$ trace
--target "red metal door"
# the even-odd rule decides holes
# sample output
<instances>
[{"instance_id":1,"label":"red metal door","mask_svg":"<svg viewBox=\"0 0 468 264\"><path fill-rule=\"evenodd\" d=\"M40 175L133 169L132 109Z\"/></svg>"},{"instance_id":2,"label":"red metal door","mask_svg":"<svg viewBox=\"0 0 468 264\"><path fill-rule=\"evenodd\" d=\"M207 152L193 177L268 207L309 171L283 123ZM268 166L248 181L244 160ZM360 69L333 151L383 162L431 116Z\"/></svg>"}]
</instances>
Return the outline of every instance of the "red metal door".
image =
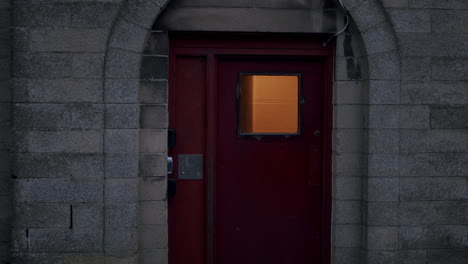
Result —
<instances>
[{"instance_id":1,"label":"red metal door","mask_svg":"<svg viewBox=\"0 0 468 264\"><path fill-rule=\"evenodd\" d=\"M285 42L277 39L243 40L238 37L220 40L210 37L201 40L188 37L172 36L170 55L170 88L169 96L170 126L177 131L177 145L168 153L174 158L175 171L169 177L177 180L177 194L169 200L169 251L171 264L212 264L262 263L275 264L329 263L330 235L330 119L331 50L320 46L318 42L302 38L292 38ZM239 77L241 73L300 76L298 117L300 132L296 135L239 135ZM178 170L182 157L187 154L196 154L203 157L202 175L201 179L180 179L182 173Z\"/></svg>"}]
</instances>

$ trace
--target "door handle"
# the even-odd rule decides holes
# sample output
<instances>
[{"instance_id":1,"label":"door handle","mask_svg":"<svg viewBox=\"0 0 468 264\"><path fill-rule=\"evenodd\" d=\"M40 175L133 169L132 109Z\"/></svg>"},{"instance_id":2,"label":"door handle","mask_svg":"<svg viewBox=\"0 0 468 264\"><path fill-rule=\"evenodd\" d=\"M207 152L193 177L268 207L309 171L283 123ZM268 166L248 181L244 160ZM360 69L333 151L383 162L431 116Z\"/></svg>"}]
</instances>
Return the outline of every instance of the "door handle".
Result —
<instances>
[{"instance_id":1,"label":"door handle","mask_svg":"<svg viewBox=\"0 0 468 264\"><path fill-rule=\"evenodd\" d=\"M177 188L177 184L176 179L168 179L167 182L167 199L169 199L176 195Z\"/></svg>"}]
</instances>

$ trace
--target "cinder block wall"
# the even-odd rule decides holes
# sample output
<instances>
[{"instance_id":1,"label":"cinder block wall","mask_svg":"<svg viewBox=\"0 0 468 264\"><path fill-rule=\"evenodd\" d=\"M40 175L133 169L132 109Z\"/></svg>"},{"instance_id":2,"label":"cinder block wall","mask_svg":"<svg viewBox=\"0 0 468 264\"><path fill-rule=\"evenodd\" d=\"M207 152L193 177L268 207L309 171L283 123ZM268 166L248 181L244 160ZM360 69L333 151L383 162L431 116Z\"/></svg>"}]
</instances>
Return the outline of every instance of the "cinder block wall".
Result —
<instances>
[{"instance_id":1,"label":"cinder block wall","mask_svg":"<svg viewBox=\"0 0 468 264\"><path fill-rule=\"evenodd\" d=\"M11 109L10 75L10 0L0 0L0 263L8 263L10 254L10 229L12 212L11 193L11 178L9 160L9 152L11 145Z\"/></svg>"}]
</instances>

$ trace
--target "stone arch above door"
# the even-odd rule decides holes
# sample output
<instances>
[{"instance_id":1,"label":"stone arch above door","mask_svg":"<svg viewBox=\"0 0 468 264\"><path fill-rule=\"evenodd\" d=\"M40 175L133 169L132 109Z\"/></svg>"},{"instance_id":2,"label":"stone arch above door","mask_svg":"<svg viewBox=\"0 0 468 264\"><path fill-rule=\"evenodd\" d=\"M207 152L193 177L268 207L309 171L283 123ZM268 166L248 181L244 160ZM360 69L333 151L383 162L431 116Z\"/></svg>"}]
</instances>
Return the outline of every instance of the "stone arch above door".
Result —
<instances>
[{"instance_id":1,"label":"stone arch above door","mask_svg":"<svg viewBox=\"0 0 468 264\"><path fill-rule=\"evenodd\" d=\"M386 174L379 167L380 160L384 157L395 155L399 152L397 144L399 138L398 125L391 120L398 120L398 112L392 106L399 103L400 80L400 62L398 46L391 24L379 0L359 1L343 1L356 28L352 39L341 36L337 39L335 74L334 155L333 177L334 185L333 251L335 263L361 263L363 249L381 250L371 245L383 235L394 235L393 226L372 226L366 217L383 209L373 204L368 208L368 203L381 184L386 184L390 190L398 187L398 180L395 175ZM164 43L158 43L162 48L158 56L144 56L146 44L150 36L152 25L169 1L127 0L123 5L111 31L105 61L105 103L140 104L138 114L131 117L140 123L140 130L130 135L123 129L119 132L132 138L129 142L140 154L140 178L147 178L147 182L141 185L139 189L133 189L135 195L140 197L140 256L141 262L149 256L160 259L160 263L165 263L167 256L167 238L164 165L167 150L166 143L167 111L165 107L167 82L167 60L164 56L167 51ZM145 121L148 117L160 116L155 125ZM147 74L153 74L153 82L141 81ZM158 193L149 195L144 186L150 186ZM362 39L362 48L348 43ZM157 70L152 73L145 72L145 67L152 67ZM142 94L148 95L150 99L141 98ZM121 107L122 115L129 114ZM368 177L377 175L385 178Z\"/></svg>"}]
</instances>

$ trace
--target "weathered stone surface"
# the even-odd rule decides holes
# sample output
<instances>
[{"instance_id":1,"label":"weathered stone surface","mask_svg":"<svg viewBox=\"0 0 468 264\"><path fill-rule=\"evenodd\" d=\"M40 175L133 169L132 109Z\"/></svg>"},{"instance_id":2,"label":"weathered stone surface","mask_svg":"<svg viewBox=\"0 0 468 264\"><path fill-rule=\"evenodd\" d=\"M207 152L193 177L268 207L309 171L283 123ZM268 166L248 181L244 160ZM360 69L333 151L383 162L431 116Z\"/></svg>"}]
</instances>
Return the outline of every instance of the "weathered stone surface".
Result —
<instances>
[{"instance_id":1,"label":"weathered stone surface","mask_svg":"<svg viewBox=\"0 0 468 264\"><path fill-rule=\"evenodd\" d=\"M139 74L140 64L141 57L139 53L135 53L133 52L116 49L109 49L107 58L106 62L105 75L108 78L116 78L135 79L139 78Z\"/></svg>"},{"instance_id":2,"label":"weathered stone surface","mask_svg":"<svg viewBox=\"0 0 468 264\"><path fill-rule=\"evenodd\" d=\"M422 10L394 9L389 11L389 13L395 32L431 32L431 13L427 10Z\"/></svg>"},{"instance_id":3,"label":"weathered stone surface","mask_svg":"<svg viewBox=\"0 0 468 264\"><path fill-rule=\"evenodd\" d=\"M361 264L362 262L362 257L363 253L360 248L351 248L341 247L337 247L332 250L334 250L333 259L335 264Z\"/></svg>"},{"instance_id":4,"label":"weathered stone surface","mask_svg":"<svg viewBox=\"0 0 468 264\"><path fill-rule=\"evenodd\" d=\"M0 102L5 102L9 103L11 102L12 94L12 85L10 80L2 80L4 81L0 81Z\"/></svg>"},{"instance_id":5,"label":"weathered stone surface","mask_svg":"<svg viewBox=\"0 0 468 264\"><path fill-rule=\"evenodd\" d=\"M167 56L143 56L141 69L140 76L141 79L152 80L157 79L155 80L162 79L167 79L168 75L168 60Z\"/></svg>"},{"instance_id":6,"label":"weathered stone surface","mask_svg":"<svg viewBox=\"0 0 468 264\"><path fill-rule=\"evenodd\" d=\"M409 104L468 104L468 84L461 82L402 82L401 97L402 103Z\"/></svg>"},{"instance_id":7,"label":"weathered stone surface","mask_svg":"<svg viewBox=\"0 0 468 264\"><path fill-rule=\"evenodd\" d=\"M468 164L468 156L464 153L423 153L421 154L415 153L400 154L400 176L405 176L468 176L468 168L463 164Z\"/></svg>"},{"instance_id":8,"label":"weathered stone surface","mask_svg":"<svg viewBox=\"0 0 468 264\"><path fill-rule=\"evenodd\" d=\"M390 226L369 226L367 229L367 248L370 250L393 250L398 249L398 227Z\"/></svg>"},{"instance_id":9,"label":"weathered stone surface","mask_svg":"<svg viewBox=\"0 0 468 264\"><path fill-rule=\"evenodd\" d=\"M105 229L106 236L105 237L105 251L107 255L118 257L122 257L133 256L138 250L138 230L136 229L127 228L127 229Z\"/></svg>"},{"instance_id":10,"label":"weathered stone surface","mask_svg":"<svg viewBox=\"0 0 468 264\"><path fill-rule=\"evenodd\" d=\"M104 70L104 53L78 53L73 55L72 64L72 78L82 78L84 79L89 78L102 78Z\"/></svg>"},{"instance_id":11,"label":"weathered stone surface","mask_svg":"<svg viewBox=\"0 0 468 264\"><path fill-rule=\"evenodd\" d=\"M399 106L385 105L370 105L369 108L369 119L368 124L369 128L377 128L384 129L399 128L399 114L400 110Z\"/></svg>"},{"instance_id":12,"label":"weathered stone surface","mask_svg":"<svg viewBox=\"0 0 468 264\"><path fill-rule=\"evenodd\" d=\"M464 250L442 249L438 250L428 250L427 258L428 260L427 264L443 264L447 263L456 264L464 264L468 258L468 250L464 249Z\"/></svg>"},{"instance_id":13,"label":"weathered stone surface","mask_svg":"<svg viewBox=\"0 0 468 264\"><path fill-rule=\"evenodd\" d=\"M401 226L399 229L399 247L402 249L427 249L454 248L452 249L461 248L466 248L468 243L466 239L468 235L468 226L464 225L436 225L434 226Z\"/></svg>"},{"instance_id":14,"label":"weathered stone surface","mask_svg":"<svg viewBox=\"0 0 468 264\"><path fill-rule=\"evenodd\" d=\"M139 165L140 171L140 176L166 176L167 174L167 155L165 154L141 154L140 157Z\"/></svg>"},{"instance_id":15,"label":"weathered stone surface","mask_svg":"<svg viewBox=\"0 0 468 264\"><path fill-rule=\"evenodd\" d=\"M110 47L115 48L136 52L143 52L143 44L145 41L147 34L148 33L146 29L133 23L123 20L117 21L110 43Z\"/></svg>"},{"instance_id":16,"label":"weathered stone surface","mask_svg":"<svg viewBox=\"0 0 468 264\"><path fill-rule=\"evenodd\" d=\"M71 226L70 215L71 215L70 208L70 204L41 204L35 203L33 204L17 204L14 208L15 220L13 224L15 228L67 228Z\"/></svg>"},{"instance_id":17,"label":"weathered stone surface","mask_svg":"<svg viewBox=\"0 0 468 264\"><path fill-rule=\"evenodd\" d=\"M164 263L168 263L168 250L166 249L149 249L145 250L140 250L139 254L139 258L140 264Z\"/></svg>"},{"instance_id":18,"label":"weathered stone surface","mask_svg":"<svg viewBox=\"0 0 468 264\"><path fill-rule=\"evenodd\" d=\"M398 153L399 151L400 134L399 130L393 129L370 129L368 133L369 133L369 137L368 141L369 147L369 153Z\"/></svg>"},{"instance_id":19,"label":"weathered stone surface","mask_svg":"<svg viewBox=\"0 0 468 264\"><path fill-rule=\"evenodd\" d=\"M105 79L105 102L110 103L137 103L138 101L139 93L138 95L139 81L136 79ZM140 93L140 97L142 96Z\"/></svg>"},{"instance_id":20,"label":"weathered stone surface","mask_svg":"<svg viewBox=\"0 0 468 264\"><path fill-rule=\"evenodd\" d=\"M23 229L12 229L11 232L11 251L12 253L19 252L26 252L28 249L28 239L27 235L29 235L29 230Z\"/></svg>"},{"instance_id":21,"label":"weathered stone surface","mask_svg":"<svg viewBox=\"0 0 468 264\"><path fill-rule=\"evenodd\" d=\"M398 202L371 202L367 204L367 224L374 226L393 226L398 225L399 215L398 216L399 211L398 210L399 206Z\"/></svg>"},{"instance_id":22,"label":"weathered stone surface","mask_svg":"<svg viewBox=\"0 0 468 264\"><path fill-rule=\"evenodd\" d=\"M150 227L146 226L141 228L140 230L139 243L141 248L144 249L158 249L165 248L167 247L168 239L168 232L167 225L161 225L159 226L152 226Z\"/></svg>"},{"instance_id":23,"label":"weathered stone surface","mask_svg":"<svg viewBox=\"0 0 468 264\"><path fill-rule=\"evenodd\" d=\"M367 252L367 263L374 263L397 264L427 264L426 260L427 252L424 250L396 250L392 251L384 250L386 251L381 250L377 251L372 250Z\"/></svg>"},{"instance_id":24,"label":"weathered stone surface","mask_svg":"<svg viewBox=\"0 0 468 264\"><path fill-rule=\"evenodd\" d=\"M82 253L91 252L99 252L102 250L103 238L103 233L102 229L88 229L80 228L68 229L49 228L45 229L29 229L29 248L30 252L52 252L50 253L59 252L78 252Z\"/></svg>"},{"instance_id":25,"label":"weathered stone surface","mask_svg":"<svg viewBox=\"0 0 468 264\"><path fill-rule=\"evenodd\" d=\"M106 128L139 128L140 126L139 122L140 114L140 108L138 104L106 104L105 125Z\"/></svg>"},{"instance_id":26,"label":"weathered stone surface","mask_svg":"<svg viewBox=\"0 0 468 264\"><path fill-rule=\"evenodd\" d=\"M384 22L388 19L385 13L379 6L380 3L373 1L358 1L357 0L358 4L350 10L350 13L360 30L363 31L369 28Z\"/></svg>"},{"instance_id":27,"label":"weathered stone surface","mask_svg":"<svg viewBox=\"0 0 468 264\"><path fill-rule=\"evenodd\" d=\"M392 51L394 52L379 53L368 56L369 67L369 78L372 80L399 80L401 76L400 75L400 56L398 52Z\"/></svg>"},{"instance_id":28,"label":"weathered stone surface","mask_svg":"<svg viewBox=\"0 0 468 264\"><path fill-rule=\"evenodd\" d=\"M412 34L414 33L397 33L397 35L401 49L401 54L404 56L468 56L468 35L464 34L448 34L426 33Z\"/></svg>"},{"instance_id":29,"label":"weathered stone surface","mask_svg":"<svg viewBox=\"0 0 468 264\"><path fill-rule=\"evenodd\" d=\"M98 103L102 102L102 82L98 80L72 79L58 79L54 80L50 79L36 79L34 80L14 79L13 100L16 102L47 102L52 103L56 102L65 103Z\"/></svg>"},{"instance_id":30,"label":"weathered stone surface","mask_svg":"<svg viewBox=\"0 0 468 264\"><path fill-rule=\"evenodd\" d=\"M409 7L414 8L419 8L440 9L468 9L468 4L466 1L460 0L448 0L444 1L432 0L409 0Z\"/></svg>"},{"instance_id":31,"label":"weathered stone surface","mask_svg":"<svg viewBox=\"0 0 468 264\"><path fill-rule=\"evenodd\" d=\"M61 264L65 263L84 264L101 264L105 263L105 259L103 254L95 253L16 253L12 255L12 263L21 264L27 264L31 263L40 264Z\"/></svg>"},{"instance_id":32,"label":"weathered stone surface","mask_svg":"<svg viewBox=\"0 0 468 264\"><path fill-rule=\"evenodd\" d=\"M402 80L416 80L427 81L431 80L431 66L431 57L410 57L406 56L401 59L402 65Z\"/></svg>"},{"instance_id":33,"label":"weathered stone surface","mask_svg":"<svg viewBox=\"0 0 468 264\"><path fill-rule=\"evenodd\" d=\"M334 138L334 144L333 148L336 152L341 153L361 153L365 151L365 139L367 136L367 132L362 129L339 129L334 132L335 133Z\"/></svg>"},{"instance_id":34,"label":"weathered stone surface","mask_svg":"<svg viewBox=\"0 0 468 264\"><path fill-rule=\"evenodd\" d=\"M138 179L106 179L105 190L105 199L106 203L134 203L138 201L138 189L139 183Z\"/></svg>"},{"instance_id":35,"label":"weathered stone surface","mask_svg":"<svg viewBox=\"0 0 468 264\"><path fill-rule=\"evenodd\" d=\"M335 127L340 129L345 128L363 128L367 126L367 119L366 121L367 111L368 111L366 106L358 105L338 105L334 107L335 121Z\"/></svg>"},{"instance_id":36,"label":"weathered stone surface","mask_svg":"<svg viewBox=\"0 0 468 264\"><path fill-rule=\"evenodd\" d=\"M389 22L386 22L376 27L372 28L361 34L363 39L364 43L366 43L365 47L368 55L373 54L392 51L397 50L397 42L396 38L394 34L394 30Z\"/></svg>"},{"instance_id":37,"label":"weathered stone surface","mask_svg":"<svg viewBox=\"0 0 468 264\"><path fill-rule=\"evenodd\" d=\"M168 94L167 96L168 85L167 81L164 80L160 81L154 81L146 80L140 82L140 103L145 104L167 104L167 100Z\"/></svg>"},{"instance_id":38,"label":"weathered stone surface","mask_svg":"<svg viewBox=\"0 0 468 264\"><path fill-rule=\"evenodd\" d=\"M430 125L430 111L428 106L420 105L401 105L398 110L399 114L399 128L408 129L428 129Z\"/></svg>"},{"instance_id":39,"label":"weathered stone surface","mask_svg":"<svg viewBox=\"0 0 468 264\"><path fill-rule=\"evenodd\" d=\"M110 204L106 205L105 219L107 228L136 228L138 225L138 203L129 203L127 204Z\"/></svg>"},{"instance_id":40,"label":"weathered stone surface","mask_svg":"<svg viewBox=\"0 0 468 264\"><path fill-rule=\"evenodd\" d=\"M335 89L334 90L334 104L362 104L368 101L367 83L362 81L337 81L334 85Z\"/></svg>"},{"instance_id":41,"label":"weathered stone surface","mask_svg":"<svg viewBox=\"0 0 468 264\"><path fill-rule=\"evenodd\" d=\"M103 157L99 154L68 154L62 153L58 154L52 153L48 154L42 153L17 153L13 160L13 174L20 178L55 178L98 179L103 178L104 171L103 166Z\"/></svg>"},{"instance_id":42,"label":"weathered stone surface","mask_svg":"<svg viewBox=\"0 0 468 264\"><path fill-rule=\"evenodd\" d=\"M34 52L104 52L108 33L106 29L92 28L32 28L30 34L31 41L30 50Z\"/></svg>"},{"instance_id":43,"label":"weathered stone surface","mask_svg":"<svg viewBox=\"0 0 468 264\"><path fill-rule=\"evenodd\" d=\"M349 80L364 80L364 75L367 71L367 62L364 58L360 57L336 57L335 60L336 65L335 74L335 79L338 80L348 81Z\"/></svg>"},{"instance_id":44,"label":"weathered stone surface","mask_svg":"<svg viewBox=\"0 0 468 264\"><path fill-rule=\"evenodd\" d=\"M151 32L148 39L144 50L144 54L153 55L168 55L169 49L169 44L168 33L166 32Z\"/></svg>"},{"instance_id":45,"label":"weathered stone surface","mask_svg":"<svg viewBox=\"0 0 468 264\"><path fill-rule=\"evenodd\" d=\"M399 178L368 178L368 186L367 201L398 201L399 197Z\"/></svg>"},{"instance_id":46,"label":"weathered stone surface","mask_svg":"<svg viewBox=\"0 0 468 264\"><path fill-rule=\"evenodd\" d=\"M11 195L11 188L12 184L11 181L12 181L10 173L0 173L0 196L7 196L7 197Z\"/></svg>"},{"instance_id":47,"label":"weathered stone surface","mask_svg":"<svg viewBox=\"0 0 468 264\"><path fill-rule=\"evenodd\" d=\"M13 110L15 114L14 127L19 130L24 129L62 130L63 129L95 129L102 128L103 126L104 107L102 105L90 104L13 104Z\"/></svg>"},{"instance_id":48,"label":"weathered stone surface","mask_svg":"<svg viewBox=\"0 0 468 264\"><path fill-rule=\"evenodd\" d=\"M106 154L105 161L105 165L106 171L105 169L106 178L134 178L138 177L139 169L139 161L138 154Z\"/></svg>"},{"instance_id":49,"label":"weathered stone surface","mask_svg":"<svg viewBox=\"0 0 468 264\"><path fill-rule=\"evenodd\" d=\"M360 176L364 175L366 163L365 158L362 154L358 154L350 153L349 154L345 153L346 154L338 154L334 155L334 163L333 161L334 168L333 170L335 175L340 176Z\"/></svg>"},{"instance_id":50,"label":"weathered stone surface","mask_svg":"<svg viewBox=\"0 0 468 264\"><path fill-rule=\"evenodd\" d=\"M341 224L335 226L335 247L359 247L362 245L362 241L361 237L362 229L361 225L341 225Z\"/></svg>"},{"instance_id":51,"label":"weathered stone surface","mask_svg":"<svg viewBox=\"0 0 468 264\"><path fill-rule=\"evenodd\" d=\"M387 177L393 175L399 175L399 154L368 154L368 176L373 177Z\"/></svg>"},{"instance_id":52,"label":"weathered stone surface","mask_svg":"<svg viewBox=\"0 0 468 264\"><path fill-rule=\"evenodd\" d=\"M119 153L123 154L125 153L129 154L138 152L138 129L105 129L105 153Z\"/></svg>"},{"instance_id":53,"label":"weathered stone surface","mask_svg":"<svg viewBox=\"0 0 468 264\"><path fill-rule=\"evenodd\" d=\"M118 12L118 1L98 2L84 2L82 1L74 4L73 12L71 12L71 16L70 25L74 27L98 27L107 28L111 26L111 24Z\"/></svg>"},{"instance_id":54,"label":"weathered stone surface","mask_svg":"<svg viewBox=\"0 0 468 264\"><path fill-rule=\"evenodd\" d=\"M9 126L0 126L0 149L7 150L11 148L13 144L11 127Z\"/></svg>"},{"instance_id":55,"label":"weathered stone surface","mask_svg":"<svg viewBox=\"0 0 468 264\"><path fill-rule=\"evenodd\" d=\"M49 202L47 203L56 202L60 203L81 202L103 202L103 191L102 193L103 186L102 181L81 181L57 179L15 179L14 190L16 202Z\"/></svg>"},{"instance_id":56,"label":"weathered stone surface","mask_svg":"<svg viewBox=\"0 0 468 264\"><path fill-rule=\"evenodd\" d=\"M93 131L88 131L16 131L16 140L17 150L20 152L65 152L88 153L92 153L101 152L103 147L102 136L102 132L98 131Z\"/></svg>"},{"instance_id":57,"label":"weathered stone surface","mask_svg":"<svg viewBox=\"0 0 468 264\"><path fill-rule=\"evenodd\" d=\"M140 127L146 129L159 129L168 127L168 108L164 105L142 105L140 112Z\"/></svg>"},{"instance_id":58,"label":"weathered stone surface","mask_svg":"<svg viewBox=\"0 0 468 264\"><path fill-rule=\"evenodd\" d=\"M335 199L340 200L358 200L362 199L362 181L361 177L336 177L335 180L335 184L336 188L334 196Z\"/></svg>"},{"instance_id":59,"label":"weathered stone surface","mask_svg":"<svg viewBox=\"0 0 468 264\"><path fill-rule=\"evenodd\" d=\"M402 130L400 133L400 148L402 152L406 153L429 152L468 152L468 136L465 130L434 130Z\"/></svg>"},{"instance_id":60,"label":"weathered stone surface","mask_svg":"<svg viewBox=\"0 0 468 264\"><path fill-rule=\"evenodd\" d=\"M159 202L141 202L140 205L140 211L139 213L140 217L140 225L166 225L167 223L167 203L158 201Z\"/></svg>"},{"instance_id":61,"label":"weathered stone surface","mask_svg":"<svg viewBox=\"0 0 468 264\"><path fill-rule=\"evenodd\" d=\"M63 53L58 53L36 54L33 55L29 54L18 53L14 54L13 53L12 74L13 77L28 78L47 78L56 79L71 77L72 59L71 54Z\"/></svg>"},{"instance_id":62,"label":"weathered stone surface","mask_svg":"<svg viewBox=\"0 0 468 264\"><path fill-rule=\"evenodd\" d=\"M12 24L15 26L37 27L56 26L62 26L66 25L70 19L70 9L68 5L64 3L57 3L51 4L47 2L35 2L35 3L15 1L15 8L13 8Z\"/></svg>"},{"instance_id":63,"label":"weathered stone surface","mask_svg":"<svg viewBox=\"0 0 468 264\"><path fill-rule=\"evenodd\" d=\"M166 179L157 178L151 177L145 177L140 179L140 201L156 201L166 199L167 187L167 183Z\"/></svg>"},{"instance_id":64,"label":"weathered stone surface","mask_svg":"<svg viewBox=\"0 0 468 264\"><path fill-rule=\"evenodd\" d=\"M468 23L468 15L466 10L435 10L431 12L432 22L432 31L439 33L468 33L468 30L466 26Z\"/></svg>"},{"instance_id":65,"label":"weathered stone surface","mask_svg":"<svg viewBox=\"0 0 468 264\"><path fill-rule=\"evenodd\" d=\"M334 210L335 222L338 224L357 224L361 223L361 218L362 210L361 206L362 202L360 201L336 201L335 204L335 212Z\"/></svg>"},{"instance_id":66,"label":"weathered stone surface","mask_svg":"<svg viewBox=\"0 0 468 264\"><path fill-rule=\"evenodd\" d=\"M431 106L430 110L431 116L431 128L456 128L461 129L468 128L468 107L462 107L440 106Z\"/></svg>"},{"instance_id":67,"label":"weathered stone surface","mask_svg":"<svg viewBox=\"0 0 468 264\"><path fill-rule=\"evenodd\" d=\"M444 57L442 58L432 58L432 76L433 80L446 81L468 81L468 63L466 58L460 58ZM467 89L465 85L464 88L459 88L464 90L465 95Z\"/></svg>"},{"instance_id":68,"label":"weathered stone surface","mask_svg":"<svg viewBox=\"0 0 468 264\"><path fill-rule=\"evenodd\" d=\"M400 101L400 82L396 81L381 81L373 80L369 82L369 104L398 104Z\"/></svg>"},{"instance_id":69,"label":"weathered stone surface","mask_svg":"<svg viewBox=\"0 0 468 264\"><path fill-rule=\"evenodd\" d=\"M464 202L440 202L433 201L429 202L404 202L400 204L399 211L399 223L402 225L439 225L443 224L450 225L462 225L468 223L468 203Z\"/></svg>"},{"instance_id":70,"label":"weathered stone surface","mask_svg":"<svg viewBox=\"0 0 468 264\"><path fill-rule=\"evenodd\" d=\"M467 178L459 177L446 177L442 178L438 177L433 177L429 178L400 178L400 201L443 201L445 200L450 201L463 201L468 199L468 189Z\"/></svg>"},{"instance_id":71,"label":"weathered stone surface","mask_svg":"<svg viewBox=\"0 0 468 264\"><path fill-rule=\"evenodd\" d=\"M126 11L122 16L125 20L130 21L147 29L151 28L153 24L155 16L158 16L161 9L165 4L168 0L158 0L146 1L134 0L130 0L126 2L127 6Z\"/></svg>"},{"instance_id":72,"label":"weathered stone surface","mask_svg":"<svg viewBox=\"0 0 468 264\"><path fill-rule=\"evenodd\" d=\"M7 103L0 103L0 123L10 122L9 121L11 120L11 105Z\"/></svg>"},{"instance_id":73,"label":"weathered stone surface","mask_svg":"<svg viewBox=\"0 0 468 264\"><path fill-rule=\"evenodd\" d=\"M102 203L83 203L79 204L72 204L73 216L73 222L72 224L73 228L99 228L104 226L104 212L103 214L104 206Z\"/></svg>"},{"instance_id":74,"label":"weathered stone surface","mask_svg":"<svg viewBox=\"0 0 468 264\"><path fill-rule=\"evenodd\" d=\"M139 139L139 149L141 153L161 153L167 151L167 130L163 129L146 129L144 130L140 130Z\"/></svg>"}]
</instances>

